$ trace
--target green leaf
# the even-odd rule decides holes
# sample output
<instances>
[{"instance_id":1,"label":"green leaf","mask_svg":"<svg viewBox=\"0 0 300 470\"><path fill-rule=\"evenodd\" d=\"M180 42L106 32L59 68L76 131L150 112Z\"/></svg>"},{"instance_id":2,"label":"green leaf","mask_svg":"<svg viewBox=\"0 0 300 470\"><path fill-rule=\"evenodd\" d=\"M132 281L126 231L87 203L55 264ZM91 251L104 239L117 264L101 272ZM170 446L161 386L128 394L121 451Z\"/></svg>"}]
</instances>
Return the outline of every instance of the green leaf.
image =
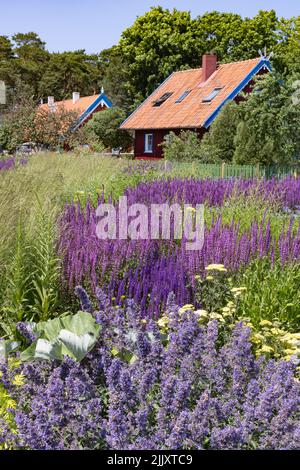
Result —
<instances>
[{"instance_id":1,"label":"green leaf","mask_svg":"<svg viewBox=\"0 0 300 470\"><path fill-rule=\"evenodd\" d=\"M39 339L35 342L21 354L21 361L39 359L53 360L52 359L62 360L65 354L77 361L81 361L94 346L99 336L101 326L97 324L95 319L89 312L79 312L75 315L70 315L39 323L31 325L34 332L38 335Z\"/></svg>"},{"instance_id":2,"label":"green leaf","mask_svg":"<svg viewBox=\"0 0 300 470\"><path fill-rule=\"evenodd\" d=\"M16 351L20 345L20 342L13 341L9 340L2 340L4 341L0 341L0 357L7 358L10 353Z\"/></svg>"},{"instance_id":3,"label":"green leaf","mask_svg":"<svg viewBox=\"0 0 300 470\"><path fill-rule=\"evenodd\" d=\"M88 332L93 333L96 335L100 332L101 327L96 322L94 318L90 313L86 312L79 312L76 314L58 318L37 324L35 328L36 332L39 333L52 342L53 339L57 338L61 330L66 330L71 332L79 336Z\"/></svg>"},{"instance_id":4,"label":"green leaf","mask_svg":"<svg viewBox=\"0 0 300 470\"><path fill-rule=\"evenodd\" d=\"M92 348L95 344L97 340L97 336L92 333L86 333L79 336L69 331L65 330L61 330L58 339L63 345L63 354L65 353L73 358L78 361L81 361Z\"/></svg>"},{"instance_id":5,"label":"green leaf","mask_svg":"<svg viewBox=\"0 0 300 470\"><path fill-rule=\"evenodd\" d=\"M62 360L63 357L62 352L62 345L57 341L50 342L44 339L38 339L37 342L33 343L31 346L21 353L20 357L22 361L29 361L38 359L39 360Z\"/></svg>"}]
</instances>

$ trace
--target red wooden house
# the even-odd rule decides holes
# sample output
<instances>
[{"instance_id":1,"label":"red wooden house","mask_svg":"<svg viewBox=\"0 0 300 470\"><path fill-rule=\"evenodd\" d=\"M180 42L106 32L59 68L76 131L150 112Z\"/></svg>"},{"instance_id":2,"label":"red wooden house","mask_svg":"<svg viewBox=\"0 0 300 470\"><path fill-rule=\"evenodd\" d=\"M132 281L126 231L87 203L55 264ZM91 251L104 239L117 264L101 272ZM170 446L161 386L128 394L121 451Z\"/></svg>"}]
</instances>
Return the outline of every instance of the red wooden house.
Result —
<instances>
[{"instance_id":1,"label":"red wooden house","mask_svg":"<svg viewBox=\"0 0 300 470\"><path fill-rule=\"evenodd\" d=\"M212 54L204 54L202 61L202 68L174 72L122 123L121 128L135 131L135 143L134 148L135 158L146 159L163 158L163 153L161 145L166 135L171 131L178 133L182 130L195 130L201 138L208 129L226 102L230 100L239 100L241 92L251 92L254 76L271 70L271 65L266 57L218 65L216 56Z\"/></svg>"}]
</instances>

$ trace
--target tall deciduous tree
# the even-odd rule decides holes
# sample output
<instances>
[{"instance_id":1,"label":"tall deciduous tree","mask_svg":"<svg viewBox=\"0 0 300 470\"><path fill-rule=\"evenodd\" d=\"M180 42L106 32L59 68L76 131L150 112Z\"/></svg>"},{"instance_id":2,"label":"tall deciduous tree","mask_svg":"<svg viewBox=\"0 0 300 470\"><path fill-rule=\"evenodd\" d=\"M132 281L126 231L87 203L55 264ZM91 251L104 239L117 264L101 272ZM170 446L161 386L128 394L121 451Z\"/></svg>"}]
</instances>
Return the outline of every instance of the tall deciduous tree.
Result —
<instances>
[{"instance_id":1,"label":"tall deciduous tree","mask_svg":"<svg viewBox=\"0 0 300 470\"><path fill-rule=\"evenodd\" d=\"M120 46L121 52L129 65L129 71L128 86L130 95L133 101L140 101L148 95L157 87L160 82L175 70L186 68L192 66L199 66L201 55L205 49L205 46L197 36L197 31L195 21L191 19L190 13L174 9L173 11L165 10L161 7L155 7L143 16L138 17L134 24L123 32L120 42Z\"/></svg>"},{"instance_id":2,"label":"tall deciduous tree","mask_svg":"<svg viewBox=\"0 0 300 470\"><path fill-rule=\"evenodd\" d=\"M300 127L300 83L295 76L287 77L283 77L277 73L273 73L259 78L253 92L246 101L240 104L241 119L238 126L235 141L234 161L238 163L251 163L260 162L264 164L279 163L289 162L295 160L299 160L300 154L300 134L298 130Z\"/></svg>"}]
</instances>

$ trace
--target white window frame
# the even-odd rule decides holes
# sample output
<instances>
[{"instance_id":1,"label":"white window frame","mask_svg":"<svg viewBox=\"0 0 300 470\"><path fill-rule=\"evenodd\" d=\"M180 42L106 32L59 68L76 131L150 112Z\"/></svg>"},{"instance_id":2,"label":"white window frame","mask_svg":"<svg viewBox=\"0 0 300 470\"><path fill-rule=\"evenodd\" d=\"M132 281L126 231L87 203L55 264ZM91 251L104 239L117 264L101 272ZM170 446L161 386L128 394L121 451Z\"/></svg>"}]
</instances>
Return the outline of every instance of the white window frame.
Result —
<instances>
[{"instance_id":1,"label":"white window frame","mask_svg":"<svg viewBox=\"0 0 300 470\"><path fill-rule=\"evenodd\" d=\"M145 133L144 148L144 153L148 153L151 154L153 153L154 143L154 134L152 133ZM152 141L151 142L151 149L149 145L149 140L147 139L151 136Z\"/></svg>"}]
</instances>

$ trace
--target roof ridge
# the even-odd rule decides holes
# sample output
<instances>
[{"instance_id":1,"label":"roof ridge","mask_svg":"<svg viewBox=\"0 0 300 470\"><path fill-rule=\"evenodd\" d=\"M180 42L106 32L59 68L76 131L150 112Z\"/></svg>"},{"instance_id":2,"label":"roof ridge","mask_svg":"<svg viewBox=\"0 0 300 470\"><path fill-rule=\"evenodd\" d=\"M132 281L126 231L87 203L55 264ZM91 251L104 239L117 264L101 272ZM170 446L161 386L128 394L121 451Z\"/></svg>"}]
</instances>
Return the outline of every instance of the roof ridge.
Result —
<instances>
[{"instance_id":1,"label":"roof ridge","mask_svg":"<svg viewBox=\"0 0 300 470\"><path fill-rule=\"evenodd\" d=\"M257 58L247 59L236 61L222 63L218 63L218 67L217 70L221 67L225 65L231 65L235 64L248 62L253 61L260 60L260 58L258 56ZM191 68L182 70L178 70L173 72L175 74L180 73L191 72L199 70L199 71L203 69L203 67L199 67L195 68Z\"/></svg>"},{"instance_id":2,"label":"roof ridge","mask_svg":"<svg viewBox=\"0 0 300 470\"><path fill-rule=\"evenodd\" d=\"M225 65L230 65L240 63L248 62L257 60L261 60L261 58L260 57L256 57L258 58L246 59L237 61L221 63L220 66Z\"/></svg>"},{"instance_id":3,"label":"roof ridge","mask_svg":"<svg viewBox=\"0 0 300 470\"><path fill-rule=\"evenodd\" d=\"M176 73L189 72L198 70L202 70L202 67L197 67L199 68L193 68L181 70L179 70L172 73Z\"/></svg>"},{"instance_id":4,"label":"roof ridge","mask_svg":"<svg viewBox=\"0 0 300 470\"><path fill-rule=\"evenodd\" d=\"M84 96L80 96L80 98L75 102L77 102L82 99L96 97L96 96L100 96L101 94L102 93L98 93L96 94ZM55 103L65 102L67 101L71 101L74 99L72 98L66 98L62 100L55 101ZM47 104L46 102L45 104Z\"/></svg>"}]
</instances>

